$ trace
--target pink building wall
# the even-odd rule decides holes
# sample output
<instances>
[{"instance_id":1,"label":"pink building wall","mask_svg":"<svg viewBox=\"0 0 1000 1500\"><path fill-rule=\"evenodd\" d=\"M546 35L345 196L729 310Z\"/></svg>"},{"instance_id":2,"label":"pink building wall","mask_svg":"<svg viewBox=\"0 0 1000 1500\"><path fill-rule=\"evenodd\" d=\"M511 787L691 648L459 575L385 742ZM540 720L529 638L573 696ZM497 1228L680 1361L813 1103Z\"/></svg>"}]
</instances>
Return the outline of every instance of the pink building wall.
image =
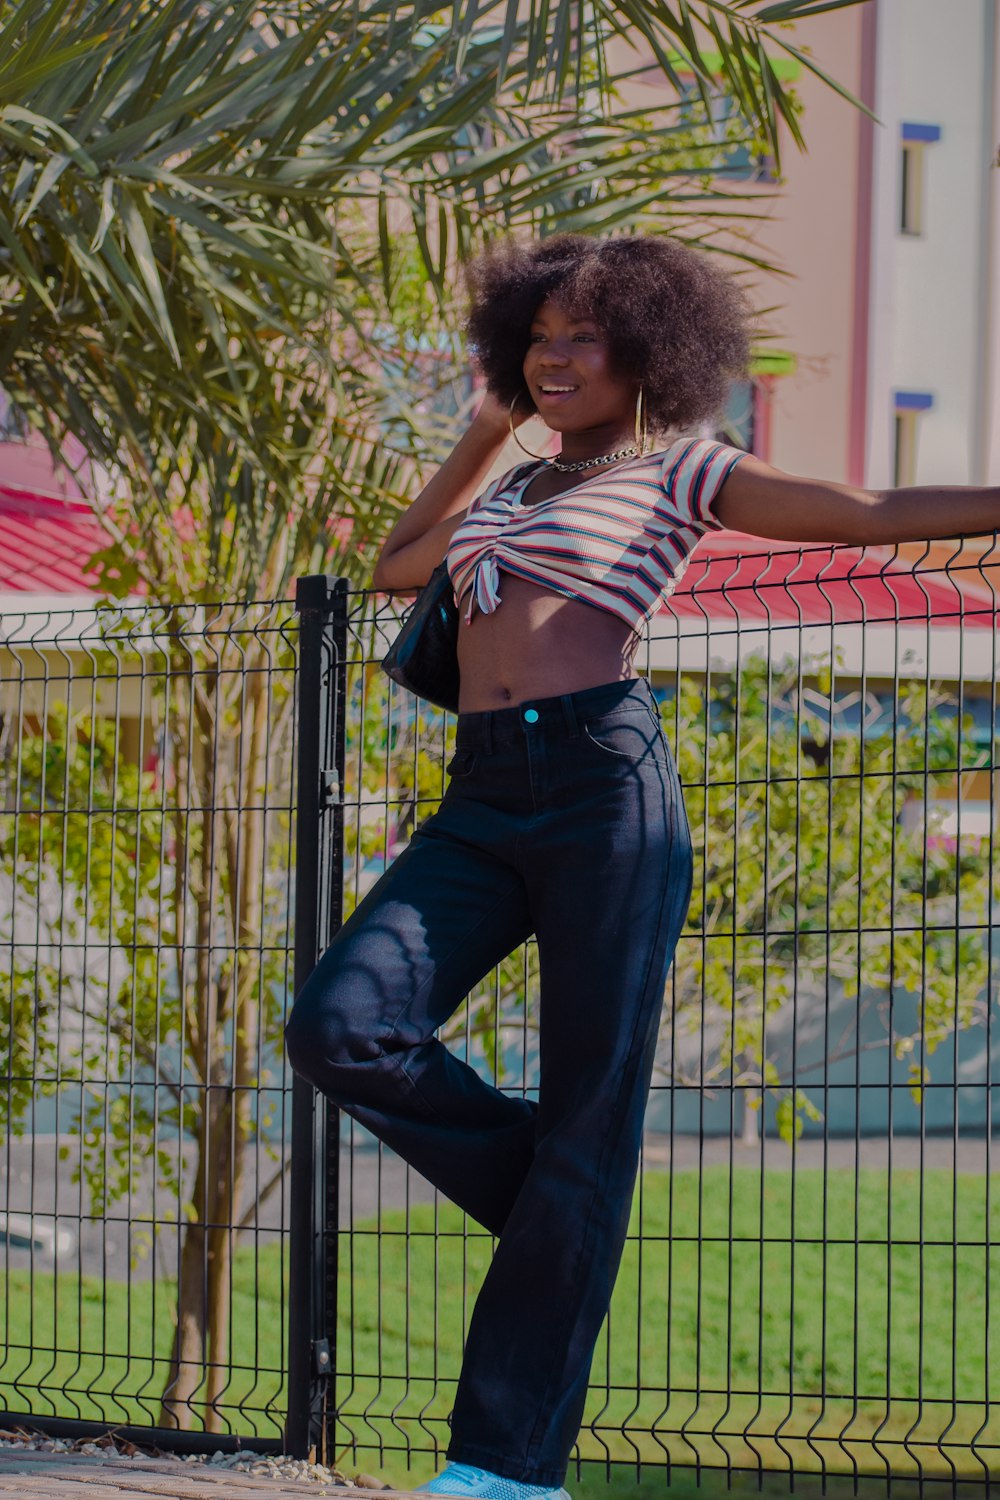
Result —
<instances>
[{"instance_id":1,"label":"pink building wall","mask_svg":"<svg viewBox=\"0 0 1000 1500\"><path fill-rule=\"evenodd\" d=\"M861 306L867 306L863 255L859 256L859 159L864 119L856 108L804 70L795 87L803 105L802 127L808 149L803 154L789 141L782 160L783 180L775 189L760 187L763 221L752 234L756 247L787 274L756 278L754 292L763 322L780 347L796 357L796 369L773 382L768 460L783 470L844 482L861 480L856 431L864 419L864 392L858 389L858 373L865 368L864 329L858 326L856 289L862 291ZM798 28L797 42L807 44L819 64L853 93L861 93L863 16L868 6L819 15ZM763 196L773 190L779 195L771 201Z\"/></svg>"},{"instance_id":2,"label":"pink building wall","mask_svg":"<svg viewBox=\"0 0 1000 1500\"><path fill-rule=\"evenodd\" d=\"M863 482L867 334L860 311L867 308L868 189L860 190L859 166L871 150L861 151L872 128L855 107L804 68L793 86L801 103L806 152L799 151L786 131L780 183L731 182L734 194L750 203L757 222L743 221L721 239L735 249L747 249L779 268L777 274L749 273L747 280L764 330L773 337L761 347L790 353L796 360L795 372L767 379L758 412L755 448L763 458L786 470L841 481ZM873 88L874 79L864 77L864 44L877 8L871 3L816 16L787 32L790 42L811 53L822 68L856 95ZM651 67L634 80L627 102L635 107L654 109L664 96L659 69ZM626 51L620 43L614 61L622 62Z\"/></svg>"}]
</instances>

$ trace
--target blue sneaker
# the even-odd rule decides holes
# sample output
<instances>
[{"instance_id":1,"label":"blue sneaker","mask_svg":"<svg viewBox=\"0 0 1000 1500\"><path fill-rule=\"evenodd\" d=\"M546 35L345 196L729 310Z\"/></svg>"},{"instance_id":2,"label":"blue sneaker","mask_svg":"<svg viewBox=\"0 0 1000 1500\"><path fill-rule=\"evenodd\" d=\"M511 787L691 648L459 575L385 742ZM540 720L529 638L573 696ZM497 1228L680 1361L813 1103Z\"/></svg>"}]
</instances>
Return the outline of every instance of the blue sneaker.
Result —
<instances>
[{"instance_id":1,"label":"blue sneaker","mask_svg":"<svg viewBox=\"0 0 1000 1500\"><path fill-rule=\"evenodd\" d=\"M483 1469L460 1463L449 1463L443 1471L433 1479L417 1487L417 1491L455 1497L459 1500L571 1500L564 1489L521 1483Z\"/></svg>"}]
</instances>

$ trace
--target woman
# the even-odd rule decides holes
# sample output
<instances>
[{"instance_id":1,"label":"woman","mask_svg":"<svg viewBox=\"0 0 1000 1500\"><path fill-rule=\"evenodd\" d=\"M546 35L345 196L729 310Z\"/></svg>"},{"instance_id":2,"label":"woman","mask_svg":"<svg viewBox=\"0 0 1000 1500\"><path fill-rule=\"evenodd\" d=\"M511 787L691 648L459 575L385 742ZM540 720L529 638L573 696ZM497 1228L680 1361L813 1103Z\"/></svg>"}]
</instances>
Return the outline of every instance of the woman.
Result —
<instances>
[{"instance_id":1,"label":"woman","mask_svg":"<svg viewBox=\"0 0 1000 1500\"><path fill-rule=\"evenodd\" d=\"M707 257L663 239L558 237L528 247L505 246L473 266L470 332L490 393L465 436L389 535L372 579L380 591L414 591L446 555L460 608L461 691L454 757L444 801L350 918L296 1001L286 1034L292 1065L500 1238L472 1318L454 1409L447 1469L423 1489L490 1500L559 1495L582 1415L592 1353L609 1301L627 1225L665 981L690 897L692 858L682 796L653 697L631 666L641 631L705 530L722 526L785 540L870 543L993 530L1000 518L1000 491L919 489L875 493L788 475L723 444L674 436L712 418L748 358L748 311L743 297ZM499 1093L433 1037L485 973L534 932L541 966L539 1103ZM562 441L558 459L525 462L476 497L512 426L536 411ZM668 444L644 453L643 421Z\"/></svg>"}]
</instances>

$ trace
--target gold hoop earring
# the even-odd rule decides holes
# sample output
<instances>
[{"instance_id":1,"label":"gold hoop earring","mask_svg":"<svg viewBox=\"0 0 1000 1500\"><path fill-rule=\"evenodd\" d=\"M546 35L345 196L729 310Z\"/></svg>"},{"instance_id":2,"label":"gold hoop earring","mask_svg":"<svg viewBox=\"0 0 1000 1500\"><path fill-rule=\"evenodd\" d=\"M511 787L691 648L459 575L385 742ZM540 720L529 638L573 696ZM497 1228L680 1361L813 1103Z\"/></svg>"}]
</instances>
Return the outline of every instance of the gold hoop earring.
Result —
<instances>
[{"instance_id":1,"label":"gold hoop earring","mask_svg":"<svg viewBox=\"0 0 1000 1500\"><path fill-rule=\"evenodd\" d=\"M514 413L519 397L519 393L516 393L510 405L509 420L510 432L511 436L520 449L535 460L548 463L550 461L547 456L535 454L524 445L517 435L514 425Z\"/></svg>"},{"instance_id":2,"label":"gold hoop earring","mask_svg":"<svg viewBox=\"0 0 1000 1500\"><path fill-rule=\"evenodd\" d=\"M635 446L639 457L644 455L648 433L647 429L643 387L640 386L637 398L635 417Z\"/></svg>"}]
</instances>

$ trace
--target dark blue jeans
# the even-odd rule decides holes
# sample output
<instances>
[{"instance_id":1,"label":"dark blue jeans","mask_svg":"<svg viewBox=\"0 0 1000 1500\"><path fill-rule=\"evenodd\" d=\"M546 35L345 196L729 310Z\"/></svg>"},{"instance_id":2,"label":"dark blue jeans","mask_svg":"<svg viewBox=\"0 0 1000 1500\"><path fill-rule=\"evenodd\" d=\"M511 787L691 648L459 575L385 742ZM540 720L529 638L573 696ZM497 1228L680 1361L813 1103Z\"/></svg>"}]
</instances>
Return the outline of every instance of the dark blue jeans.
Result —
<instances>
[{"instance_id":1,"label":"dark blue jeans","mask_svg":"<svg viewBox=\"0 0 1000 1500\"><path fill-rule=\"evenodd\" d=\"M473 1313L454 1407L448 1456L527 1483L561 1485L581 1420L594 1346L606 1313L624 1242L667 973L689 902L692 870L690 838L677 777L651 691L639 678L495 711L461 714L445 800L351 916L297 998L285 1033L292 1066L500 1239ZM536 934L540 971L538 1103L496 1090L433 1036L479 980L532 933Z\"/></svg>"}]
</instances>

